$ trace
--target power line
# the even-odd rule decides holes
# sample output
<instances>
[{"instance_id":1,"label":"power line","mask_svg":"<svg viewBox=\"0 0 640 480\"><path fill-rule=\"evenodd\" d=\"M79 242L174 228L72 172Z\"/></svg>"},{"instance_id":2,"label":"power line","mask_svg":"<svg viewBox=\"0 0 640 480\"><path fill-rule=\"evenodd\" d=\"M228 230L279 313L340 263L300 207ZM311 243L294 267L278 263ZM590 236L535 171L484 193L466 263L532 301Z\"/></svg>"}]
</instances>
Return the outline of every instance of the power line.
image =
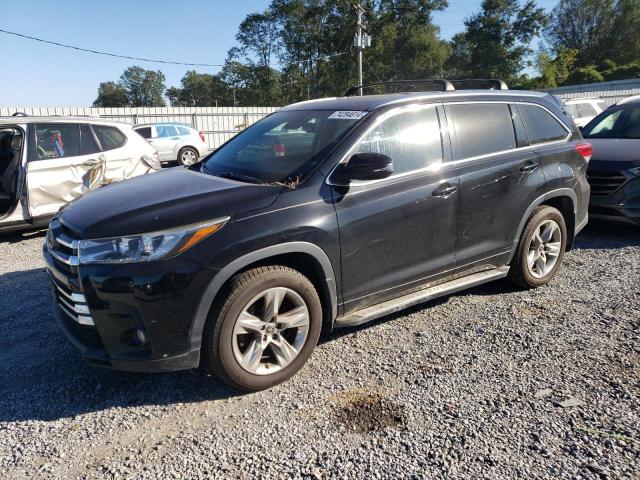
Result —
<instances>
[{"instance_id":1,"label":"power line","mask_svg":"<svg viewBox=\"0 0 640 480\"><path fill-rule=\"evenodd\" d=\"M118 58L155 63L188 66L217 67L222 67L225 65L221 64L192 63L153 59L123 55L112 53L99 51L80 47L61 43L43 39L1 29L0 28L0 33L3 33L43 43L57 46L94 54Z\"/></svg>"}]
</instances>

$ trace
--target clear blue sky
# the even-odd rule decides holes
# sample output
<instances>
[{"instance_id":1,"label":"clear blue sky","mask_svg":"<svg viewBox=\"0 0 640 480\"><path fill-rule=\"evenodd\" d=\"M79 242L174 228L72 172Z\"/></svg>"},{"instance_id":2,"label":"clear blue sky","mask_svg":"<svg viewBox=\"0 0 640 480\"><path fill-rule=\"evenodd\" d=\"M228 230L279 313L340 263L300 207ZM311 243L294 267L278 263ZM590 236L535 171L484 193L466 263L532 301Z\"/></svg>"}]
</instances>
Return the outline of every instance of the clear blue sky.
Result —
<instances>
[{"instance_id":1,"label":"clear blue sky","mask_svg":"<svg viewBox=\"0 0 640 480\"><path fill-rule=\"evenodd\" d=\"M104 1L82 0L64 0L57 2L46 0L22 0L5 5L0 20L0 28L53 41L132 56L173 60L184 62L219 64L224 62L228 49L235 44L234 37L238 26L246 14L264 9L271 0L154 0L114 0ZM0 51L4 52L0 73L0 106L89 106L95 98L100 81L117 80L126 67L136 64L151 69L160 69L167 77L167 86L178 85L188 67L157 64L105 57L44 44L0 33ZM440 26L444 39L463 29L463 20L479 8L480 0L450 0L448 11L436 13L433 19ZM538 0L539 5L548 8L553 7L557 0ZM220 69L213 67L197 67L197 71L215 73Z\"/></svg>"}]
</instances>

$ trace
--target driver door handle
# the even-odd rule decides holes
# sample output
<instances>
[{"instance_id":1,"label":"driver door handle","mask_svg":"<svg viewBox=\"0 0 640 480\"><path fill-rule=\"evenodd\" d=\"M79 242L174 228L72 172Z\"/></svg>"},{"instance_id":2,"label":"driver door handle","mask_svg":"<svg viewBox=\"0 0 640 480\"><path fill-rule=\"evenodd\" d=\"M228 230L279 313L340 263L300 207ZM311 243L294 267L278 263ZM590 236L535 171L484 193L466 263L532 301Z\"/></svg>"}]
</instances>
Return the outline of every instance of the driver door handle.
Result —
<instances>
[{"instance_id":1,"label":"driver door handle","mask_svg":"<svg viewBox=\"0 0 640 480\"><path fill-rule=\"evenodd\" d=\"M437 197L442 197L446 198L456 192L460 188L456 185L452 185L445 182L438 187L432 192L432 196Z\"/></svg>"},{"instance_id":2,"label":"driver door handle","mask_svg":"<svg viewBox=\"0 0 640 480\"><path fill-rule=\"evenodd\" d=\"M530 172L535 170L538 166L538 162L533 160L529 160L523 164L520 168L520 171L525 172Z\"/></svg>"}]
</instances>

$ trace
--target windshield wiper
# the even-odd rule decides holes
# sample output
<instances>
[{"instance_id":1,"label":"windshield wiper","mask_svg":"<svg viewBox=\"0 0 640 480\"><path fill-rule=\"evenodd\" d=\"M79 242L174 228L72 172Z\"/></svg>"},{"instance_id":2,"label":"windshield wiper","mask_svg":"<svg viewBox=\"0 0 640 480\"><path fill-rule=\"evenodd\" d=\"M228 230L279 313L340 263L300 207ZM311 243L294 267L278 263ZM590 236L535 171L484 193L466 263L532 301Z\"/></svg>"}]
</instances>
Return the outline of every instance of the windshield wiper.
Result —
<instances>
[{"instance_id":1,"label":"windshield wiper","mask_svg":"<svg viewBox=\"0 0 640 480\"><path fill-rule=\"evenodd\" d=\"M224 172L220 173L210 173L212 175L224 178L258 184L264 184L265 182L258 178L243 174L235 172Z\"/></svg>"}]
</instances>

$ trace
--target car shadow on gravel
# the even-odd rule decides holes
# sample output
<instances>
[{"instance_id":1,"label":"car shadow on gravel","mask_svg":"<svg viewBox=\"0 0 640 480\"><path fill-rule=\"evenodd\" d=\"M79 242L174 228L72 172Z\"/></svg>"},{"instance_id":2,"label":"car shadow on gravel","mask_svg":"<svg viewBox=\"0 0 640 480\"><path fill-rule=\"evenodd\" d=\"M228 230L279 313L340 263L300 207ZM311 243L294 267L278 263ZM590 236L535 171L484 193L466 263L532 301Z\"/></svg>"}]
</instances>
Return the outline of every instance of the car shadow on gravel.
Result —
<instances>
[{"instance_id":1,"label":"car shadow on gravel","mask_svg":"<svg viewBox=\"0 0 640 480\"><path fill-rule=\"evenodd\" d=\"M239 396L239 392L231 390L214 377L207 376L195 370L171 373L155 374L130 373L99 368L85 363L58 330L51 312L51 303L45 269L33 269L0 275L0 422L10 422L36 420L51 421L109 409L152 405L159 406L224 399Z\"/></svg>"},{"instance_id":2,"label":"car shadow on gravel","mask_svg":"<svg viewBox=\"0 0 640 480\"><path fill-rule=\"evenodd\" d=\"M39 229L37 230L27 230L18 232L0 233L0 243L15 244L27 240L40 237L44 240L47 230L45 229Z\"/></svg>"}]
</instances>

